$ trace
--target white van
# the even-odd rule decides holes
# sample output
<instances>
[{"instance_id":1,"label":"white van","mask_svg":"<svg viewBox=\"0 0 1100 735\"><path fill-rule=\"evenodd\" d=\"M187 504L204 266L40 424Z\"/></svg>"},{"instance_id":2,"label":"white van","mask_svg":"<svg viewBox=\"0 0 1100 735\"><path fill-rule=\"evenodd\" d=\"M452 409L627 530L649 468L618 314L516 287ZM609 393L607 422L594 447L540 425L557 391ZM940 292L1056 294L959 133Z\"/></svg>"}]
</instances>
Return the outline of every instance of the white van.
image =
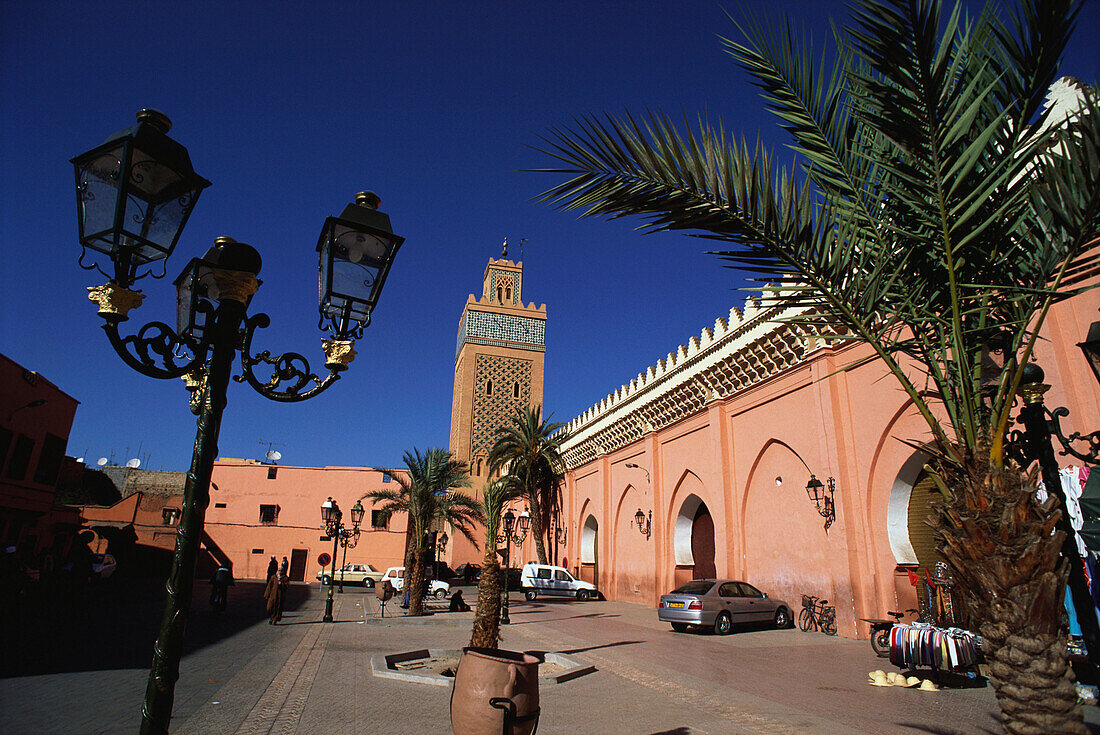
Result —
<instances>
[{"instance_id":1,"label":"white van","mask_svg":"<svg viewBox=\"0 0 1100 735\"><path fill-rule=\"evenodd\" d=\"M520 583L527 600L535 600L538 595L575 596L577 600L582 601L598 597L597 589L593 584L574 578L565 568L556 566L528 563L522 568Z\"/></svg>"}]
</instances>

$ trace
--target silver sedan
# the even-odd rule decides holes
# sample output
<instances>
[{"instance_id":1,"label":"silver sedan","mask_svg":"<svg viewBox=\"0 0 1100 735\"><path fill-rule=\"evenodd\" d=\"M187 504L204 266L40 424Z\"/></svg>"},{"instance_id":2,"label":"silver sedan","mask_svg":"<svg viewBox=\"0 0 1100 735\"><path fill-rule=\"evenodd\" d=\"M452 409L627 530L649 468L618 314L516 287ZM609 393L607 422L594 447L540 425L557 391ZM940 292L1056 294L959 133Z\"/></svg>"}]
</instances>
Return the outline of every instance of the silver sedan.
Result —
<instances>
[{"instance_id":1,"label":"silver sedan","mask_svg":"<svg viewBox=\"0 0 1100 735\"><path fill-rule=\"evenodd\" d=\"M733 580L691 580L670 593L661 596L658 608L659 621L670 623L675 630L682 632L691 627L711 628L716 634L723 635L730 633L734 624L747 623L771 622L778 628L789 627L791 619L790 608L786 602L769 596L747 583Z\"/></svg>"}]
</instances>

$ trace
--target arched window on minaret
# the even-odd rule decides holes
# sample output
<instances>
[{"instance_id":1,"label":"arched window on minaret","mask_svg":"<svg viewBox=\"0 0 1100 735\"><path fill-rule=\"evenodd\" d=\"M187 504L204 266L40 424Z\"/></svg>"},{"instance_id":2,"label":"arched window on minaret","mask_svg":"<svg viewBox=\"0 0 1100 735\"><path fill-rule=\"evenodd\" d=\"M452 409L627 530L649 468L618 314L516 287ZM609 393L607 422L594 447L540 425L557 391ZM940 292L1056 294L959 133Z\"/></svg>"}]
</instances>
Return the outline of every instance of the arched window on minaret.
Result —
<instances>
[{"instance_id":1,"label":"arched window on minaret","mask_svg":"<svg viewBox=\"0 0 1100 735\"><path fill-rule=\"evenodd\" d=\"M509 304L512 300L511 286L505 288L505 302Z\"/></svg>"},{"instance_id":2,"label":"arched window on minaret","mask_svg":"<svg viewBox=\"0 0 1100 735\"><path fill-rule=\"evenodd\" d=\"M486 395L491 397L492 393L492 381L491 379L486 381Z\"/></svg>"},{"instance_id":3,"label":"arched window on minaret","mask_svg":"<svg viewBox=\"0 0 1100 735\"><path fill-rule=\"evenodd\" d=\"M520 397L520 384L518 381L514 383L513 390L513 397L517 399Z\"/></svg>"},{"instance_id":4,"label":"arched window on minaret","mask_svg":"<svg viewBox=\"0 0 1100 735\"><path fill-rule=\"evenodd\" d=\"M504 298L504 290L503 286L497 286L497 301L503 304Z\"/></svg>"}]
</instances>

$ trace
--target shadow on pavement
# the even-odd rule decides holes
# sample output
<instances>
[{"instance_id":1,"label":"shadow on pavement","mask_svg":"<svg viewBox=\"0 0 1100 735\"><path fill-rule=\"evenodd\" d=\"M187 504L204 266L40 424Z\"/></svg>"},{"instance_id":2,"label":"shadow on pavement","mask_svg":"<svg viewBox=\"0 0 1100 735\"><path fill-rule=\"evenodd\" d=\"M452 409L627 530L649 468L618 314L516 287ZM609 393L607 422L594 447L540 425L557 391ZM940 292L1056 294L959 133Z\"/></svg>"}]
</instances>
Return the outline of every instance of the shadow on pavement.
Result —
<instances>
[{"instance_id":1,"label":"shadow on pavement","mask_svg":"<svg viewBox=\"0 0 1100 735\"><path fill-rule=\"evenodd\" d=\"M0 612L0 678L82 671L95 671L149 667L166 597L163 580L116 578L93 585L80 600L64 594L39 592L19 598ZM195 585L184 641L184 654L190 653L229 637L266 619L262 582L239 581L229 589L227 610L216 615L208 604L209 584L200 580ZM303 584L292 584L287 592L284 610L293 612L311 598L311 588Z\"/></svg>"},{"instance_id":2,"label":"shadow on pavement","mask_svg":"<svg viewBox=\"0 0 1100 735\"><path fill-rule=\"evenodd\" d=\"M630 640L626 641L622 641L579 648L558 651L558 653L565 654L572 654L605 648L608 648L646 643L646 641L638 640Z\"/></svg>"}]
</instances>

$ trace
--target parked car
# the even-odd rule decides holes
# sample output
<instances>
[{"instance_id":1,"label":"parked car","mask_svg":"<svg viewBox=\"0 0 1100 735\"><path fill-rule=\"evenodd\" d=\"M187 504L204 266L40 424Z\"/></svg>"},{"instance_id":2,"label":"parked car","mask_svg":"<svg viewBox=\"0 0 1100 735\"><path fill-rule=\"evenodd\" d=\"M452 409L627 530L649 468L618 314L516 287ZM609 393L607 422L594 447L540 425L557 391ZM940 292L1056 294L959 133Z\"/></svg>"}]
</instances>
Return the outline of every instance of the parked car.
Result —
<instances>
[{"instance_id":1,"label":"parked car","mask_svg":"<svg viewBox=\"0 0 1100 735\"><path fill-rule=\"evenodd\" d=\"M471 582L476 582L480 579L481 565L474 563L462 563L455 570L455 580L462 580L462 583Z\"/></svg>"},{"instance_id":2,"label":"parked car","mask_svg":"<svg viewBox=\"0 0 1100 735\"><path fill-rule=\"evenodd\" d=\"M110 578L117 568L117 564L113 554L92 554L92 576L104 580Z\"/></svg>"},{"instance_id":3,"label":"parked car","mask_svg":"<svg viewBox=\"0 0 1100 735\"><path fill-rule=\"evenodd\" d=\"M522 569L520 577L521 587L527 600L535 600L539 595L575 597L579 602L598 597L596 585L574 578L564 567L527 563Z\"/></svg>"},{"instance_id":4,"label":"parked car","mask_svg":"<svg viewBox=\"0 0 1100 735\"><path fill-rule=\"evenodd\" d=\"M658 620L670 623L673 629L680 632L686 631L689 627L708 628L721 636L730 633L734 624L760 622L771 622L778 628L789 627L791 622L791 608L785 601L770 597L748 583L725 579L706 579L687 582L670 593L661 596L658 608Z\"/></svg>"},{"instance_id":5,"label":"parked car","mask_svg":"<svg viewBox=\"0 0 1100 735\"><path fill-rule=\"evenodd\" d=\"M358 564L350 563L335 571L335 576L337 583L351 584L361 584L368 588L372 588L383 577L383 573L369 564ZM333 571L323 569L317 573L316 578L326 585L331 581Z\"/></svg>"},{"instance_id":6,"label":"parked car","mask_svg":"<svg viewBox=\"0 0 1100 735\"><path fill-rule=\"evenodd\" d=\"M380 581L390 581L395 591L402 591L404 587L404 580L405 566L388 568ZM441 600L446 598L450 591L450 585L442 581L433 579L430 584L429 594L437 599Z\"/></svg>"}]
</instances>

